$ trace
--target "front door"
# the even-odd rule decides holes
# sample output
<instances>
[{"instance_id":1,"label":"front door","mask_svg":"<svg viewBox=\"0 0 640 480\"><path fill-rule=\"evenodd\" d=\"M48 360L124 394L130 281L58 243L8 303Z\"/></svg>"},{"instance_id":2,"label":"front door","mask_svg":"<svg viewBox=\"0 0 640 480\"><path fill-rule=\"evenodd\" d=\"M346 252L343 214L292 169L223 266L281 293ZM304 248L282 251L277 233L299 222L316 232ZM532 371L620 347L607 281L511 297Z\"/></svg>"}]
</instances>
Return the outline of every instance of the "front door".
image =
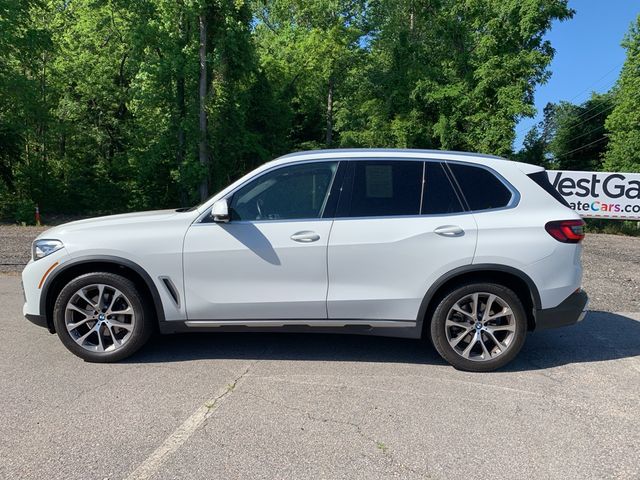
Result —
<instances>
[{"instance_id":1,"label":"front door","mask_svg":"<svg viewBox=\"0 0 640 480\"><path fill-rule=\"evenodd\" d=\"M196 223L188 230L184 245L184 272L187 313L189 320L239 320L274 319L326 319L327 269L327 248L332 218L323 218L338 163L333 161L292 164L274 168L247 182L228 197L231 219L227 224L208 221Z\"/></svg>"}]
</instances>

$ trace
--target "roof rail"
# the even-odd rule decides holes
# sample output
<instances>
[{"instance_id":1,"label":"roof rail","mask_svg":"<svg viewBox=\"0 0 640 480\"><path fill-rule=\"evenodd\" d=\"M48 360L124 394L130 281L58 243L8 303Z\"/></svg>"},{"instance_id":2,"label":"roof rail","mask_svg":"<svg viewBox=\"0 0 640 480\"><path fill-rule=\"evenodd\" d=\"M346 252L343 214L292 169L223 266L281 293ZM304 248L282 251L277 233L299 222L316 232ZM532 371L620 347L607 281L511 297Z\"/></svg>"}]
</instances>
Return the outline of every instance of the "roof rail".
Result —
<instances>
[{"instance_id":1,"label":"roof rail","mask_svg":"<svg viewBox=\"0 0 640 480\"><path fill-rule=\"evenodd\" d=\"M407 153L430 154L446 154L495 159L506 160L505 158L499 156L487 154L467 152L429 149L406 149L384 148L346 148L342 149L327 149L309 150L290 153L279 157L277 159L284 159L292 157L321 154L359 153L365 156L370 153Z\"/></svg>"}]
</instances>

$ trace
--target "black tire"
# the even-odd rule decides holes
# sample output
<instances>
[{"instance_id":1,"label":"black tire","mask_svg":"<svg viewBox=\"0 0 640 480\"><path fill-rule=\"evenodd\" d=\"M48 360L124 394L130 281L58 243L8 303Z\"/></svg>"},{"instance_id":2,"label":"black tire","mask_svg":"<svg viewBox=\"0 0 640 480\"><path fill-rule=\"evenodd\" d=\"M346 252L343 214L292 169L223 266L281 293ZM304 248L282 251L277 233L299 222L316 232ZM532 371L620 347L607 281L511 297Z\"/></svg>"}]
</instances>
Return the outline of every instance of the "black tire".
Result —
<instances>
[{"instance_id":1,"label":"black tire","mask_svg":"<svg viewBox=\"0 0 640 480\"><path fill-rule=\"evenodd\" d=\"M153 327L149 308L145 299L140 293L133 282L126 278L116 274L104 272L94 272L81 275L70 282L61 290L54 305L53 314L53 320L57 334L66 348L77 356L89 362L102 363L117 362L132 355L137 351L147 342L153 331ZM135 321L129 338L118 348L112 351L96 352L88 350L76 342L68 331L65 322L65 311L68 303L79 289L94 284L103 284L116 289L123 293L129 302L135 316Z\"/></svg>"},{"instance_id":2,"label":"black tire","mask_svg":"<svg viewBox=\"0 0 640 480\"><path fill-rule=\"evenodd\" d=\"M491 283L474 283L461 285L451 290L441 299L434 312L430 327L430 334L433 345L441 357L457 369L472 372L486 372L498 369L506 365L516 357L524 343L527 330L527 320L523 305L518 296L510 289L502 285ZM485 360L472 360L465 358L451 346L447 337L446 325L447 315L456 303L467 296L480 292L496 295L505 302L511 310L515 330L507 348L496 356ZM468 334L473 335L474 330L470 330ZM467 337L469 340L473 337ZM468 341L467 345L472 342Z\"/></svg>"}]
</instances>

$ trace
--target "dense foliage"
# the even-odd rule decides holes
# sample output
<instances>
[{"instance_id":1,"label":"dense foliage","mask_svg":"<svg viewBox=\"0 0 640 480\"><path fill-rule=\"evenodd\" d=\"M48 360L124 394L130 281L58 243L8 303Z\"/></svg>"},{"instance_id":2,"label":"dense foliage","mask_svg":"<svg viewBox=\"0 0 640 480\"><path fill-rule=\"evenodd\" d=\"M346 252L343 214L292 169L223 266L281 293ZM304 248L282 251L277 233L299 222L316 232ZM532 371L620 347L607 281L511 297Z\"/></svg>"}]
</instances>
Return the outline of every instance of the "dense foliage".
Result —
<instances>
[{"instance_id":1,"label":"dense foliage","mask_svg":"<svg viewBox=\"0 0 640 480\"><path fill-rule=\"evenodd\" d=\"M0 0L0 191L3 215L27 220L37 203L43 212L105 212L190 205L255 166L288 151L320 147L375 146L461 149L508 154L514 138L514 126L521 117L533 114L532 98L536 85L545 80L554 50L543 38L552 21L571 17L566 0L269 0Z\"/></svg>"},{"instance_id":2,"label":"dense foliage","mask_svg":"<svg viewBox=\"0 0 640 480\"><path fill-rule=\"evenodd\" d=\"M618 84L614 90L616 101L615 107L606 121L606 127L609 133L609 147L605 156L605 169L612 171L621 171L640 172L640 15L632 26L622 45L627 49L627 58L622 70Z\"/></svg>"},{"instance_id":3,"label":"dense foliage","mask_svg":"<svg viewBox=\"0 0 640 480\"><path fill-rule=\"evenodd\" d=\"M92 213L191 205L262 162L293 150L327 147L389 147L440 148L511 154L515 125L522 117L534 115L533 94L537 85L546 80L554 49L543 37L553 21L569 19L573 13L563 0L21 0L0 0L0 217L30 221L35 204L47 212ZM552 132L528 135L529 148L519 154L538 162L573 158L571 150L602 133L605 115L568 128L559 117L577 118L597 103L615 102L610 96L592 98L593 105L554 107ZM626 39L630 56L614 96L617 102L606 128L611 133L607 164L628 158L629 140L638 141L638 115L629 123L627 110L638 111L638 29ZM599 166L601 150L588 153L593 166ZM607 146L604 140L594 145L598 150Z\"/></svg>"},{"instance_id":4,"label":"dense foliage","mask_svg":"<svg viewBox=\"0 0 640 480\"><path fill-rule=\"evenodd\" d=\"M615 104L613 93L606 94L592 94L591 98L579 105L564 101L555 104L551 103L546 106L542 122L531 129L525 137L522 150L514 156L519 160L544 166L548 168L566 170L602 170L603 156L607 146L608 138L606 134L605 123Z\"/></svg>"}]
</instances>

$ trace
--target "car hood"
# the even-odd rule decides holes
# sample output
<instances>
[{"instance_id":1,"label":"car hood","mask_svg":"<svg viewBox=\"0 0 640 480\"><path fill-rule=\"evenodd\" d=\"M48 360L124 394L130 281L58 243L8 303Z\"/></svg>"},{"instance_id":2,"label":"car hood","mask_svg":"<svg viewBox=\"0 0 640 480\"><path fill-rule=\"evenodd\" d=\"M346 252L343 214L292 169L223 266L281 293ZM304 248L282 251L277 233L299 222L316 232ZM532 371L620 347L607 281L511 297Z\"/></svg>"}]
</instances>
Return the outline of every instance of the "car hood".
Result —
<instances>
[{"instance_id":1,"label":"car hood","mask_svg":"<svg viewBox=\"0 0 640 480\"><path fill-rule=\"evenodd\" d=\"M178 212L174 209L168 210L161 210L131 213L97 217L70 222L52 228L42 233L38 238L56 239L65 235L79 231L116 226L120 227L125 226L130 226L143 223L153 223L167 220L178 215L185 215L185 212Z\"/></svg>"}]
</instances>

